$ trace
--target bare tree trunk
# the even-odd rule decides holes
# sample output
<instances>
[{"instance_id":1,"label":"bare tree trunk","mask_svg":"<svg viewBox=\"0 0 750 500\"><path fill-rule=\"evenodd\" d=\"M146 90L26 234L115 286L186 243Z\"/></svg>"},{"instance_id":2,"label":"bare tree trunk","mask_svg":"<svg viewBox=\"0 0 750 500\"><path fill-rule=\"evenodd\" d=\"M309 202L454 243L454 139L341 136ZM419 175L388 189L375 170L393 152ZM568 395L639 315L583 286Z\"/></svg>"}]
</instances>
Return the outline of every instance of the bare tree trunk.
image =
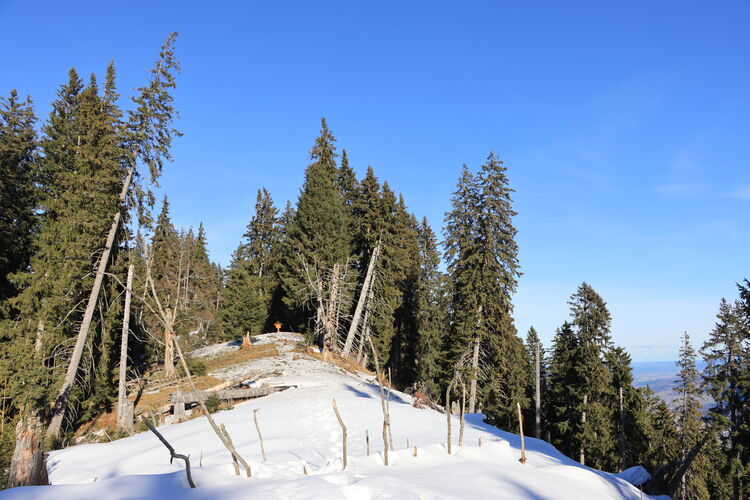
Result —
<instances>
[{"instance_id":1,"label":"bare tree trunk","mask_svg":"<svg viewBox=\"0 0 750 500\"><path fill-rule=\"evenodd\" d=\"M391 451L394 451L393 439L392 434L392 426L390 422L390 399L392 382L391 375L391 370L389 366L388 373L388 385L386 391L387 398L386 399L386 406L389 419L388 434L389 444Z\"/></svg>"},{"instance_id":2,"label":"bare tree trunk","mask_svg":"<svg viewBox=\"0 0 750 500\"><path fill-rule=\"evenodd\" d=\"M481 325L481 317L483 309L482 305L480 305L477 312L477 316L475 337L473 351L471 369L470 395L469 398L469 413L475 413L476 407L476 394L478 373L480 342L480 334L479 330Z\"/></svg>"},{"instance_id":3,"label":"bare tree trunk","mask_svg":"<svg viewBox=\"0 0 750 500\"><path fill-rule=\"evenodd\" d=\"M388 429L390 426L390 419L386 403L383 387L383 376L380 369L377 353L370 337L368 335L367 339L373 354L376 370L376 378L377 376L380 391L381 401L381 407L383 415L383 429L382 434L384 445L384 465L388 466L388 454L389 448L388 433Z\"/></svg>"},{"instance_id":4,"label":"bare tree trunk","mask_svg":"<svg viewBox=\"0 0 750 500\"><path fill-rule=\"evenodd\" d=\"M69 393L76 376L93 317L114 241L122 215L121 211L131 182L135 167L133 165L128 169L119 198L119 207L115 214L99 261L95 278L73 352L68 366L63 384L59 392L52 409L52 417L46 434L55 438L59 435L64 415L67 408Z\"/></svg>"},{"instance_id":5,"label":"bare tree trunk","mask_svg":"<svg viewBox=\"0 0 750 500\"><path fill-rule=\"evenodd\" d=\"M451 454L451 402L450 398L451 384L449 384L446 390L446 403L445 410L447 421L447 450L448 454Z\"/></svg>"},{"instance_id":6,"label":"bare tree trunk","mask_svg":"<svg viewBox=\"0 0 750 500\"><path fill-rule=\"evenodd\" d=\"M587 405L588 401L588 395L584 395L583 404L584 410L582 411L581 420L582 427L585 427L586 419L586 411L585 409ZM579 461L583 465L585 465L585 452L584 448L583 443L581 443Z\"/></svg>"},{"instance_id":7,"label":"bare tree trunk","mask_svg":"<svg viewBox=\"0 0 750 500\"><path fill-rule=\"evenodd\" d=\"M466 403L466 388L464 383L462 381L462 396L460 408L460 418L459 441L459 446L462 447L463 445L463 438L465 425Z\"/></svg>"},{"instance_id":8,"label":"bare tree trunk","mask_svg":"<svg viewBox=\"0 0 750 500\"><path fill-rule=\"evenodd\" d=\"M191 488L196 488L192 478L189 457L182 454L176 453L174 449L162 435L150 424L145 416L141 418L145 424L157 437L165 446L169 450L171 458L170 463L172 459L177 458L183 460L185 464L187 480ZM202 461L202 451L201 453L201 463Z\"/></svg>"},{"instance_id":9,"label":"bare tree trunk","mask_svg":"<svg viewBox=\"0 0 750 500\"><path fill-rule=\"evenodd\" d=\"M233 444L224 424L220 424L220 429L224 437L230 445L234 448ZM232 453L232 458L236 476L240 476L239 467L236 455Z\"/></svg>"},{"instance_id":10,"label":"bare tree trunk","mask_svg":"<svg viewBox=\"0 0 750 500\"><path fill-rule=\"evenodd\" d=\"M519 460L523 465L527 461L525 453L525 445L523 429L523 421L520 403L517 402L517 413L519 425L519 430L521 445L521 457Z\"/></svg>"},{"instance_id":11,"label":"bare tree trunk","mask_svg":"<svg viewBox=\"0 0 750 500\"><path fill-rule=\"evenodd\" d=\"M164 333L165 342L164 343L165 347L164 366L165 375L169 378L175 378L176 376L174 353L174 326L177 312L176 308L174 309L167 308L166 311L168 326L165 326Z\"/></svg>"},{"instance_id":12,"label":"bare tree trunk","mask_svg":"<svg viewBox=\"0 0 750 500\"><path fill-rule=\"evenodd\" d=\"M367 338L369 335L369 316L370 312L369 307L366 306L364 316L362 322L362 328L359 337L359 347L357 359L357 362L365 366L367 365L367 356L366 350Z\"/></svg>"},{"instance_id":13,"label":"bare tree trunk","mask_svg":"<svg viewBox=\"0 0 750 500\"><path fill-rule=\"evenodd\" d=\"M335 327L337 306L339 298L339 279L340 267L338 263L333 265L331 279L331 286L328 305L326 313L326 330L324 344L330 352L338 348L337 332Z\"/></svg>"},{"instance_id":14,"label":"bare tree trunk","mask_svg":"<svg viewBox=\"0 0 750 500\"><path fill-rule=\"evenodd\" d=\"M38 353L41 351L43 345L44 327L44 323L42 319L39 319L38 324L36 335L35 344L35 352Z\"/></svg>"},{"instance_id":15,"label":"bare tree trunk","mask_svg":"<svg viewBox=\"0 0 750 500\"><path fill-rule=\"evenodd\" d=\"M540 387L541 383L541 355L538 341L535 347L535 436L537 439L541 439L541 391Z\"/></svg>"},{"instance_id":16,"label":"bare tree trunk","mask_svg":"<svg viewBox=\"0 0 750 500\"><path fill-rule=\"evenodd\" d=\"M346 469L347 463L347 429L343 421L337 408L336 401L334 398L332 404L337 419L342 429L342 447L343 461L343 465L342 469Z\"/></svg>"},{"instance_id":17,"label":"bare tree trunk","mask_svg":"<svg viewBox=\"0 0 750 500\"><path fill-rule=\"evenodd\" d=\"M130 311L131 301L131 292L133 281L134 266L132 263L128 268L128 272L126 284L125 300L121 338L119 374L118 393L118 429L123 430L129 433L133 430L132 414L125 412L125 405L130 402L127 400L126 381L129 328ZM126 413L130 414L130 421L126 421L125 417Z\"/></svg>"},{"instance_id":18,"label":"bare tree trunk","mask_svg":"<svg viewBox=\"0 0 750 500\"><path fill-rule=\"evenodd\" d=\"M376 263L380 250L380 240L374 249L369 262L366 275L360 295L345 342L342 352L346 357L351 351L352 347L359 325L360 319L374 279L374 271Z\"/></svg>"},{"instance_id":19,"label":"bare tree trunk","mask_svg":"<svg viewBox=\"0 0 750 500\"><path fill-rule=\"evenodd\" d=\"M255 425L259 439L262 457L264 462L267 460L265 451L264 446L263 438L260 429L257 417L258 409L254 409L253 412L253 416Z\"/></svg>"},{"instance_id":20,"label":"bare tree trunk","mask_svg":"<svg viewBox=\"0 0 750 500\"><path fill-rule=\"evenodd\" d=\"M624 406L623 389L621 385L619 388L619 457L619 463L620 471L625 470L625 423Z\"/></svg>"},{"instance_id":21,"label":"bare tree trunk","mask_svg":"<svg viewBox=\"0 0 750 500\"><path fill-rule=\"evenodd\" d=\"M15 447L11 462L7 487L44 485L48 484L43 445L44 426L40 416L37 414L20 419L16 427L16 434Z\"/></svg>"}]
</instances>

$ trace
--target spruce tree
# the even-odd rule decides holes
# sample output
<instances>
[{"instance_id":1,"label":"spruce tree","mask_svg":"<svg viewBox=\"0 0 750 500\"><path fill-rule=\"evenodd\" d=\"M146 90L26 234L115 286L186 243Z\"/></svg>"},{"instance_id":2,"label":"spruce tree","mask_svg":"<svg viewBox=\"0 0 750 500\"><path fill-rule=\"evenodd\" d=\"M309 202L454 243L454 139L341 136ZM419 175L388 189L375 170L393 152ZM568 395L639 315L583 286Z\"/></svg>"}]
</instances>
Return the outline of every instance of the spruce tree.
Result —
<instances>
[{"instance_id":1,"label":"spruce tree","mask_svg":"<svg viewBox=\"0 0 750 500\"><path fill-rule=\"evenodd\" d=\"M279 284L277 259L281 235L278 213L268 192L264 189L258 191L255 212L244 235L244 240L235 253L227 277L227 284L223 294L222 318L228 337L239 338L247 332L261 333L270 326L272 319L270 315L274 295Z\"/></svg>"},{"instance_id":2,"label":"spruce tree","mask_svg":"<svg viewBox=\"0 0 750 500\"><path fill-rule=\"evenodd\" d=\"M323 341L324 331L319 316L322 303L328 300L329 288L325 283L335 264L345 267L351 251L348 211L337 183L337 176L335 139L328 128L326 121L322 118L320 135L316 140L310 154L311 163L306 170L304 183L297 204L295 215L287 224L281 277L285 303L292 316L284 322L296 329L302 329L319 336L318 341Z\"/></svg>"},{"instance_id":3,"label":"spruce tree","mask_svg":"<svg viewBox=\"0 0 750 500\"><path fill-rule=\"evenodd\" d=\"M20 100L15 88L7 98L0 98L0 320L16 316L9 310L5 301L19 292L16 286L10 279L10 274L26 271L33 249L37 227L37 218L35 212L38 200L38 192L36 184L37 173L38 147L37 135L34 126L36 120L31 99Z\"/></svg>"},{"instance_id":4,"label":"spruce tree","mask_svg":"<svg viewBox=\"0 0 750 500\"><path fill-rule=\"evenodd\" d=\"M526 404L525 393L523 344L513 325L511 298L516 289L519 268L515 238L516 230L511 220L516 215L512 208L511 189L504 164L491 152L476 178L465 166L452 199L452 210L446 215L445 238L446 257L453 290L452 327L448 341L449 365L454 365L463 358L471 359L466 378L471 381L469 409L474 412L474 400L482 408L492 421L510 426L514 420L514 403ZM475 396L475 388L480 377L480 367L484 367L481 391Z\"/></svg>"},{"instance_id":5,"label":"spruce tree","mask_svg":"<svg viewBox=\"0 0 750 500\"><path fill-rule=\"evenodd\" d=\"M417 324L418 335L416 356L419 386L432 398L439 399L441 391L440 382L443 375L441 371L441 363L442 351L448 326L448 304L449 296L446 289L447 279L439 269L440 257L436 236L429 224L425 216L418 228L420 259L420 271L417 288L418 313Z\"/></svg>"},{"instance_id":6,"label":"spruce tree","mask_svg":"<svg viewBox=\"0 0 750 500\"><path fill-rule=\"evenodd\" d=\"M676 363L680 370L674 383L673 392L676 396L673 401L678 431L680 450L680 457L684 460L688 453L702 438L701 434L702 418L700 397L701 393L699 375L696 364L697 353L691 344L688 333L684 332L679 353L679 358ZM706 483L706 472L712 465L706 462L706 455L703 450L686 473L675 495L679 500L690 500L708 497L708 491Z\"/></svg>"},{"instance_id":7,"label":"spruce tree","mask_svg":"<svg viewBox=\"0 0 750 500\"><path fill-rule=\"evenodd\" d=\"M727 459L722 473L732 481L732 498L741 498L748 489L748 472L746 464L750 462L750 437L746 422L750 413L748 406L750 399L750 354L749 350L750 332L743 302L739 301L731 303L722 298L717 316L718 321L701 350L703 357L707 364L703 374L703 383L715 404L708 412L713 425L721 432Z\"/></svg>"}]
</instances>

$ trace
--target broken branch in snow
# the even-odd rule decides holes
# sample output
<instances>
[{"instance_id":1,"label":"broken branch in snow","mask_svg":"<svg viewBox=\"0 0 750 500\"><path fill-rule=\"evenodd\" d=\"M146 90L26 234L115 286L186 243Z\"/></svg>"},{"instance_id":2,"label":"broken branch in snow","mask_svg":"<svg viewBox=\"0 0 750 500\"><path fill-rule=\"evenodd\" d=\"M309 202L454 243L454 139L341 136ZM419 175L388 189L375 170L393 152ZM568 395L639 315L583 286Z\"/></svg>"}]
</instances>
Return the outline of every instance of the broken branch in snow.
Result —
<instances>
[{"instance_id":1,"label":"broken branch in snow","mask_svg":"<svg viewBox=\"0 0 750 500\"><path fill-rule=\"evenodd\" d=\"M192 489L196 487L192 479L190 465L189 457L181 454L176 453L173 447L169 443L150 423L144 415L142 418L142 420L149 429L150 431L154 433L157 437L165 446L169 450L170 454L170 462L171 464L174 458L182 459L185 462L187 479L189 484Z\"/></svg>"},{"instance_id":2,"label":"broken branch in snow","mask_svg":"<svg viewBox=\"0 0 750 500\"><path fill-rule=\"evenodd\" d=\"M259 439L262 456L264 462L267 460L265 451L264 447L263 438L260 430L258 421L257 416L258 409L254 409L253 412L253 417L255 425Z\"/></svg>"},{"instance_id":3,"label":"broken branch in snow","mask_svg":"<svg viewBox=\"0 0 750 500\"><path fill-rule=\"evenodd\" d=\"M336 401L337 400L333 399L332 404L335 414L340 425L342 429L342 441L343 463L343 469L345 469L347 465L347 429L343 421L337 408Z\"/></svg>"}]
</instances>

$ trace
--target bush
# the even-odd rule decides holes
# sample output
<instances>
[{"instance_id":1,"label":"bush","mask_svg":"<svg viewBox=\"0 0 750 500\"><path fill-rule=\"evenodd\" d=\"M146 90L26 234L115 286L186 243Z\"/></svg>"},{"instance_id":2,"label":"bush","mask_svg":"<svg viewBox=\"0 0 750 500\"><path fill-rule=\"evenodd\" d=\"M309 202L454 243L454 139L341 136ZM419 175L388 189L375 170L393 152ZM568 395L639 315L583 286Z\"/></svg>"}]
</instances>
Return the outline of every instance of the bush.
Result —
<instances>
[{"instance_id":1,"label":"bush","mask_svg":"<svg viewBox=\"0 0 750 500\"><path fill-rule=\"evenodd\" d=\"M210 413L215 413L219 409L221 405L221 401L217 393L212 393L204 400L204 404L209 412Z\"/></svg>"},{"instance_id":2,"label":"bush","mask_svg":"<svg viewBox=\"0 0 750 500\"><path fill-rule=\"evenodd\" d=\"M200 360L192 357L188 355L185 356L185 361L191 374L194 376L203 376L207 375L207 368L205 364ZM183 376L187 376L187 374L183 373ZM180 371L184 371L182 367Z\"/></svg>"}]
</instances>

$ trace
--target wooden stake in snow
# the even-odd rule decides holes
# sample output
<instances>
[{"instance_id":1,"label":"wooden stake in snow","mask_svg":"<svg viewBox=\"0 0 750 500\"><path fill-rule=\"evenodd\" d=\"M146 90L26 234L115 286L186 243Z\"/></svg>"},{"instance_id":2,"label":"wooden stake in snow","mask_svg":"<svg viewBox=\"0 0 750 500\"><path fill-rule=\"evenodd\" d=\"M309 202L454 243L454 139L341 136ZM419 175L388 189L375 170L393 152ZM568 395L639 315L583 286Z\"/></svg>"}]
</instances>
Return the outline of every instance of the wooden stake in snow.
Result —
<instances>
[{"instance_id":1,"label":"wooden stake in snow","mask_svg":"<svg viewBox=\"0 0 750 500\"><path fill-rule=\"evenodd\" d=\"M192 479L190 465L189 457L181 454L176 453L174 449L168 442L150 423L145 416L142 416L142 420L152 433L154 433L157 437L165 446L169 450L170 454L170 465L174 458L182 459L185 462L187 479L189 484L192 489L196 487Z\"/></svg>"},{"instance_id":2,"label":"wooden stake in snow","mask_svg":"<svg viewBox=\"0 0 750 500\"><path fill-rule=\"evenodd\" d=\"M370 444L369 433L367 429L366 430L366 455L369 456L370 452Z\"/></svg>"},{"instance_id":3,"label":"wooden stake in snow","mask_svg":"<svg viewBox=\"0 0 750 500\"><path fill-rule=\"evenodd\" d=\"M450 396L451 384L449 384L446 390L446 403L445 410L447 421L447 450L448 454L451 454L451 414L450 409L451 403Z\"/></svg>"},{"instance_id":4,"label":"wooden stake in snow","mask_svg":"<svg viewBox=\"0 0 750 500\"><path fill-rule=\"evenodd\" d=\"M481 447L482 445L482 440L481 435L478 439L478 446Z\"/></svg>"},{"instance_id":5,"label":"wooden stake in snow","mask_svg":"<svg viewBox=\"0 0 750 500\"><path fill-rule=\"evenodd\" d=\"M117 425L118 429L130 433L133 431L133 417L132 410L127 412L126 405L132 405L127 398L126 383L129 325L131 298L131 292L133 281L134 266L132 263L128 268L127 283L126 287L121 340L118 393L118 416Z\"/></svg>"},{"instance_id":6,"label":"wooden stake in snow","mask_svg":"<svg viewBox=\"0 0 750 500\"><path fill-rule=\"evenodd\" d=\"M382 380L382 374L380 370L378 357L370 336L367 337L373 356L376 369L376 375L379 385L381 400L381 407L383 415L383 430L382 434L384 445L384 465L388 467L388 452L389 448L388 435L388 429L390 425L390 419L386 403Z\"/></svg>"},{"instance_id":7,"label":"wooden stake in snow","mask_svg":"<svg viewBox=\"0 0 750 500\"><path fill-rule=\"evenodd\" d=\"M521 410L520 403L517 402L517 412L519 424L519 431L521 443L521 458L518 460L523 464L525 464L527 460L525 454L525 446L523 430L523 422Z\"/></svg>"},{"instance_id":8,"label":"wooden stake in snow","mask_svg":"<svg viewBox=\"0 0 750 500\"><path fill-rule=\"evenodd\" d=\"M343 461L343 465L342 469L345 469L347 465L347 430L345 425L343 421L337 408L336 401L337 400L333 399L332 404L335 414L340 425L342 429L342 447Z\"/></svg>"},{"instance_id":9,"label":"wooden stake in snow","mask_svg":"<svg viewBox=\"0 0 750 500\"><path fill-rule=\"evenodd\" d=\"M230 437L227 432L224 424L220 424L220 429L226 440L233 446L233 444ZM235 473L238 477L240 474L239 469L239 465L237 461L237 458L232 453L232 458L235 471Z\"/></svg>"},{"instance_id":10,"label":"wooden stake in snow","mask_svg":"<svg viewBox=\"0 0 750 500\"><path fill-rule=\"evenodd\" d=\"M260 446L263 462L267 461L266 454L264 448L263 438L260 430L258 421L257 416L259 409L253 409L253 416L255 425L259 439Z\"/></svg>"},{"instance_id":11,"label":"wooden stake in snow","mask_svg":"<svg viewBox=\"0 0 750 500\"><path fill-rule=\"evenodd\" d=\"M392 380L391 375L391 370L389 366L388 371L388 384L386 387L386 396L387 394L386 405L387 411L389 418L388 435L388 439L390 450L394 451L393 439L392 434L392 427L390 421L390 401Z\"/></svg>"},{"instance_id":12,"label":"wooden stake in snow","mask_svg":"<svg viewBox=\"0 0 750 500\"><path fill-rule=\"evenodd\" d=\"M458 443L461 448L463 445L463 439L465 423L466 396L466 388L462 381L462 397L460 407L460 418L459 441Z\"/></svg>"},{"instance_id":13,"label":"wooden stake in snow","mask_svg":"<svg viewBox=\"0 0 750 500\"><path fill-rule=\"evenodd\" d=\"M417 448L418 447L414 446L413 451L413 456L416 457L417 457Z\"/></svg>"}]
</instances>

